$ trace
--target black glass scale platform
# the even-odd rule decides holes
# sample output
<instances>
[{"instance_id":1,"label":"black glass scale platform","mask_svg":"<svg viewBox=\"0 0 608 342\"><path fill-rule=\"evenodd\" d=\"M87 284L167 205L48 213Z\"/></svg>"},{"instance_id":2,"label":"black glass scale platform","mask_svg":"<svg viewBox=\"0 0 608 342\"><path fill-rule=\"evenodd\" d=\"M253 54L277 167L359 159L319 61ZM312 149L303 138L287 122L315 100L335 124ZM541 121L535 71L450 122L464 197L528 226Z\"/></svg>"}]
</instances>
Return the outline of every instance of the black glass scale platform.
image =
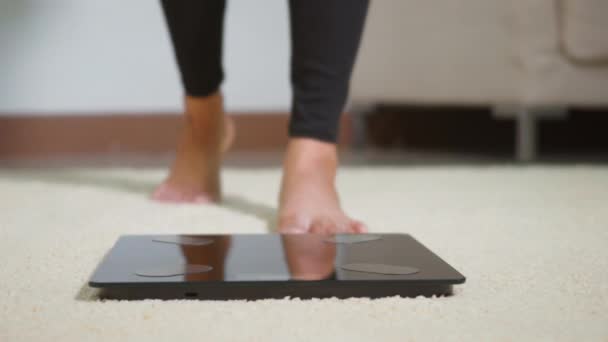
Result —
<instances>
[{"instance_id":1,"label":"black glass scale platform","mask_svg":"<svg viewBox=\"0 0 608 342\"><path fill-rule=\"evenodd\" d=\"M217 300L279 298L289 297L310 298L336 297L340 298L367 297L452 295L453 285L465 283L465 277L411 236L403 234L359 234L327 235L301 234L295 235L259 234L255 235L130 235L121 237L98 266L90 280L89 285L100 289L100 297L106 299L213 299Z\"/></svg>"}]
</instances>

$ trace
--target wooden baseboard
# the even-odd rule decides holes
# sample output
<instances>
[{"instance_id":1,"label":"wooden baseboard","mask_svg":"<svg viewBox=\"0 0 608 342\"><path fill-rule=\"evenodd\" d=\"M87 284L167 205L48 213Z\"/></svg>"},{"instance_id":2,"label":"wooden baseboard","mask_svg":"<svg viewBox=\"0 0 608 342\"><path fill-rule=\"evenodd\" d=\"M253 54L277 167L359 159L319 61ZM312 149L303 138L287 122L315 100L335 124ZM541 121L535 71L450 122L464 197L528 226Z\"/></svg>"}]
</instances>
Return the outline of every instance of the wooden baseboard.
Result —
<instances>
[{"instance_id":1,"label":"wooden baseboard","mask_svg":"<svg viewBox=\"0 0 608 342\"><path fill-rule=\"evenodd\" d=\"M0 159L27 158L84 155L89 156L115 154L153 154L168 153L174 150L183 117L176 113L153 113L149 115L139 114L85 115L58 115L48 116L0 114ZM288 113L232 113L237 131L233 149L241 151L254 151L280 149L287 144L287 126L289 118ZM349 146L352 140L352 124L348 115L343 115L339 143L340 147Z\"/></svg>"}]
</instances>

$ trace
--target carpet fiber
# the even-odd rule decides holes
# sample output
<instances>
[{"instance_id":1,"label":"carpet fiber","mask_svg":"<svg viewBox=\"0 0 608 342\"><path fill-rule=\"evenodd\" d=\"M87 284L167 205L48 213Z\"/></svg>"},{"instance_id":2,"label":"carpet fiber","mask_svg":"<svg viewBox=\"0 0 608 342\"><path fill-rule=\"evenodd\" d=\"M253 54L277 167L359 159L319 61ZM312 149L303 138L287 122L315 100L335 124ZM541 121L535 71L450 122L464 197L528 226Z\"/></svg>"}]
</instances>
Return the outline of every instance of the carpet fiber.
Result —
<instances>
[{"instance_id":1,"label":"carpet fiber","mask_svg":"<svg viewBox=\"0 0 608 342\"><path fill-rule=\"evenodd\" d=\"M297 299L217 302L209 301L97 301L93 290L84 286L93 269L120 234L169 233L264 233L272 226L280 174L276 169L228 169L225 174L226 202L220 206L165 206L148 201L145 196L164 175L160 170L121 169L25 171L0 170L0 341L124 341L204 341L229 340L282 341L300 340L385 341L427 340L608 340L608 168L602 167L445 167L344 168L339 180L345 208L356 217L367 222L372 232L409 232L468 277L466 284L456 287L455 296L444 298L327 299L301 300Z\"/></svg>"}]
</instances>

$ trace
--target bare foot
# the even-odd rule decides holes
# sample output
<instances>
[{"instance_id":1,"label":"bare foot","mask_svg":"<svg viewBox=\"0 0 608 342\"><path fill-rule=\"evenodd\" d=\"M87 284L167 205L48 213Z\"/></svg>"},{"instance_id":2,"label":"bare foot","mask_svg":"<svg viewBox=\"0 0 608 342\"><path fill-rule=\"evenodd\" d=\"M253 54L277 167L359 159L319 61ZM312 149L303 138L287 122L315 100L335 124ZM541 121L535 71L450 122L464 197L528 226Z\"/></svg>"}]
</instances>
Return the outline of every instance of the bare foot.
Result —
<instances>
[{"instance_id":1,"label":"bare foot","mask_svg":"<svg viewBox=\"0 0 608 342\"><path fill-rule=\"evenodd\" d=\"M362 233L367 231L364 224L350 218L342 211L335 186L335 180L338 163L336 145L305 138L291 138L287 148L286 156L283 167L283 179L281 189L278 225L280 233Z\"/></svg>"},{"instance_id":2,"label":"bare foot","mask_svg":"<svg viewBox=\"0 0 608 342\"><path fill-rule=\"evenodd\" d=\"M186 97L185 104L185 123L178 142L176 157L167 179L152 194L153 199L161 202L182 203L206 203L219 201L221 197L220 169L223 152L229 148L234 137L233 121L224 116L222 96L219 92L206 97Z\"/></svg>"}]
</instances>

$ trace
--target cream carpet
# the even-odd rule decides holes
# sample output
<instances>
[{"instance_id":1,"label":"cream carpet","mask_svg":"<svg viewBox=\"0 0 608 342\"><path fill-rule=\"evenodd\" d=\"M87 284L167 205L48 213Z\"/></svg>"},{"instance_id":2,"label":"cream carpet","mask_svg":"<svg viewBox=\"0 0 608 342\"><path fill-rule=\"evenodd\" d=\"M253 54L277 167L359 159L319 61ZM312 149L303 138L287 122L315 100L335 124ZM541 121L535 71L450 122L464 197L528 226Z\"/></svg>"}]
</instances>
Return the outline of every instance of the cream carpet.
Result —
<instances>
[{"instance_id":1,"label":"cream carpet","mask_svg":"<svg viewBox=\"0 0 608 342\"><path fill-rule=\"evenodd\" d=\"M206 341L231 340L278 341L351 341L464 340L468 341L533 340L608 341L608 167L445 167L343 168L339 181L346 210L368 223L372 232L409 232L467 276L467 284L457 287L455 295L448 298L317 300L284 299L251 302L175 301L103 302L95 300L95 293L84 286L98 261L121 234L148 233L264 233L271 226L280 174L276 169L228 169L225 174L226 205L218 206L166 206L147 201L145 196L164 175L160 170L117 169L33 171L0 170L0 341Z\"/></svg>"}]
</instances>

